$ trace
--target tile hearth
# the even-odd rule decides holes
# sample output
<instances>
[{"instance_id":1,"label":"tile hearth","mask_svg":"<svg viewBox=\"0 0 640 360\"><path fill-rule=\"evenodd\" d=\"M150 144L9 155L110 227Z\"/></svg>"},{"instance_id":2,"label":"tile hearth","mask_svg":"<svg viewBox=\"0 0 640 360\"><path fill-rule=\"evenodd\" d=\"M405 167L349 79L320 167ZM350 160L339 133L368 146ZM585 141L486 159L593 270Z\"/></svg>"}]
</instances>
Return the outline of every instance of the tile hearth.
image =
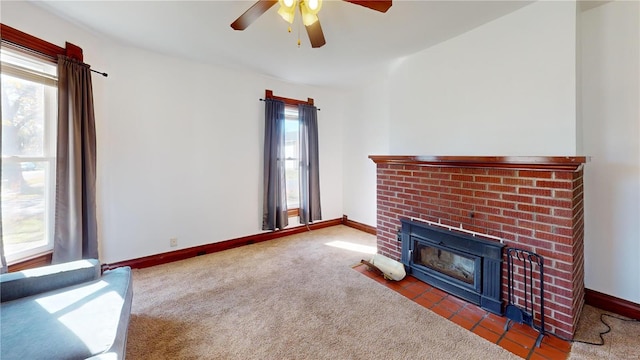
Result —
<instances>
[{"instance_id":1,"label":"tile hearth","mask_svg":"<svg viewBox=\"0 0 640 360\"><path fill-rule=\"evenodd\" d=\"M538 333L529 326L519 324L515 324L507 331L503 331L507 319L488 312L481 308L431 286L409 275L400 281L389 281L372 271L364 264L354 266L355 270L395 291L430 310L489 341L498 345L514 354L526 359L566 360L571 350L571 344L552 335L544 336L541 346L536 349L534 345Z\"/></svg>"}]
</instances>

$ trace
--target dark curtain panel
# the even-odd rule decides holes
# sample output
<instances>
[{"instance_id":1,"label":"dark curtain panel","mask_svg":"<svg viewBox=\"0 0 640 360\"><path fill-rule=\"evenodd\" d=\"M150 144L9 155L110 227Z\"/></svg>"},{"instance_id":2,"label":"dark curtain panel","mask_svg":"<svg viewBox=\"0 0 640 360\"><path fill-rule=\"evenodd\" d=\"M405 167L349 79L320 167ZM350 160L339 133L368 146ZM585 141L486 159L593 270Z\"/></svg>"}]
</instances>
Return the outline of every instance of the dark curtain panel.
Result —
<instances>
[{"instance_id":1,"label":"dark curtain panel","mask_svg":"<svg viewBox=\"0 0 640 360\"><path fill-rule=\"evenodd\" d=\"M96 139L91 74L89 66L64 56L58 56L58 118L55 217L53 264L85 258L98 258L96 210Z\"/></svg>"},{"instance_id":2,"label":"dark curtain panel","mask_svg":"<svg viewBox=\"0 0 640 360\"><path fill-rule=\"evenodd\" d=\"M300 209L300 223L307 224L317 220L321 220L320 189L319 182L319 153L318 140L317 107L300 104L298 108L300 124Z\"/></svg>"},{"instance_id":3,"label":"dark curtain panel","mask_svg":"<svg viewBox=\"0 0 640 360\"><path fill-rule=\"evenodd\" d=\"M264 151L264 187L263 210L263 220L262 229L267 230L284 229L288 224L286 187L285 170L285 162L284 143L285 131L284 102L278 100L268 99L265 102L265 128Z\"/></svg>"}]
</instances>

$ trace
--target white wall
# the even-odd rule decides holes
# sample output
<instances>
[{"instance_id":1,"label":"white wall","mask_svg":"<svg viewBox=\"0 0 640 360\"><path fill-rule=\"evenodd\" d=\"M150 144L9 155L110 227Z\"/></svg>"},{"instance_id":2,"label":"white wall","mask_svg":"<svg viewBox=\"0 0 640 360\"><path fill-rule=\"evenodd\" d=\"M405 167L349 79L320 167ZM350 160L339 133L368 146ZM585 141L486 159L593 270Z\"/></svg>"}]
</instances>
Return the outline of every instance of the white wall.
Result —
<instances>
[{"instance_id":1,"label":"white wall","mask_svg":"<svg viewBox=\"0 0 640 360\"><path fill-rule=\"evenodd\" d=\"M358 91L348 103L352 108L345 134L346 147L345 162L345 214L358 221L375 226L375 208L371 199L375 197L375 182L367 177L376 175L367 154L440 155L576 155L576 57L575 53L576 19L575 2L542 2L535 3L450 40L393 62L387 72L371 75L383 79ZM362 131L371 138L365 139L357 134Z\"/></svg>"},{"instance_id":2,"label":"white wall","mask_svg":"<svg viewBox=\"0 0 640 360\"><path fill-rule=\"evenodd\" d=\"M576 147L575 120L575 4L571 2L541 2L530 5L448 41L444 42L407 58L392 74L391 79L391 151L396 154L451 155L575 155Z\"/></svg>"},{"instance_id":3,"label":"white wall","mask_svg":"<svg viewBox=\"0 0 640 360\"><path fill-rule=\"evenodd\" d=\"M211 243L261 232L262 187L263 105L258 99L264 96L265 88L272 89L277 96L305 99L312 96L321 109L319 113L321 188L323 219L333 219L342 217L342 143L344 101L340 92L332 89L292 85L253 73L235 71L165 56L121 45L110 40L93 36L27 3L2 2L2 22L56 44L70 41L84 48L87 62L95 68L109 73L109 78L94 77L98 147L98 171L100 255L102 262L109 263L175 250L169 247L169 238L178 237L179 249ZM290 226L298 224L293 218Z\"/></svg>"},{"instance_id":4,"label":"white wall","mask_svg":"<svg viewBox=\"0 0 640 360\"><path fill-rule=\"evenodd\" d=\"M581 13L582 115L585 153L591 156L591 162L585 165L585 287L640 304L640 208L640 3L633 1L614 1Z\"/></svg>"},{"instance_id":5,"label":"white wall","mask_svg":"<svg viewBox=\"0 0 640 360\"><path fill-rule=\"evenodd\" d=\"M372 226L376 227L376 164L367 156L389 154L389 121L391 117L388 101L383 100L390 98L388 80L384 73L377 72L376 80L350 93L347 99L349 105L345 112L348 120L344 125L344 213L348 215L349 219Z\"/></svg>"}]
</instances>

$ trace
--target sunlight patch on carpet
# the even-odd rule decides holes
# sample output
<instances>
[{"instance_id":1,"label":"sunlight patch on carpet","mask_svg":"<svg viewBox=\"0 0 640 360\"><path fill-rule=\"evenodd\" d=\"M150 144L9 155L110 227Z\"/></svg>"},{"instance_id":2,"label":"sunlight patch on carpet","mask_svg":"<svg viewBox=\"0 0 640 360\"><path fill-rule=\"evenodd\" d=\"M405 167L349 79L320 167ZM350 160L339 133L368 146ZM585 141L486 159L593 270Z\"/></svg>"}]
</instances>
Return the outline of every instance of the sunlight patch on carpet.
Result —
<instances>
[{"instance_id":1,"label":"sunlight patch on carpet","mask_svg":"<svg viewBox=\"0 0 640 360\"><path fill-rule=\"evenodd\" d=\"M333 242L325 243L325 245L333 247L347 250L361 253L370 254L376 254L376 246L371 246L363 245L354 243L342 241L331 241Z\"/></svg>"}]
</instances>

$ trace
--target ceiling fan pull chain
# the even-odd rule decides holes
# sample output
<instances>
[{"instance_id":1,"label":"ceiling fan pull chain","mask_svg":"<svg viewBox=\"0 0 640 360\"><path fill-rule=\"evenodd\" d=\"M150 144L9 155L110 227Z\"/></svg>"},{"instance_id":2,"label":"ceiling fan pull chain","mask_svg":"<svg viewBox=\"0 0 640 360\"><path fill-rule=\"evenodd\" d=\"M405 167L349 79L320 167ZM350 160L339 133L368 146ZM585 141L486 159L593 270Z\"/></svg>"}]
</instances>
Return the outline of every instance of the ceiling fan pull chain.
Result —
<instances>
[{"instance_id":1,"label":"ceiling fan pull chain","mask_svg":"<svg viewBox=\"0 0 640 360\"><path fill-rule=\"evenodd\" d=\"M297 34L298 36L297 45L299 49L301 45L300 34L300 25L301 21L299 21L298 24L298 34Z\"/></svg>"}]
</instances>

